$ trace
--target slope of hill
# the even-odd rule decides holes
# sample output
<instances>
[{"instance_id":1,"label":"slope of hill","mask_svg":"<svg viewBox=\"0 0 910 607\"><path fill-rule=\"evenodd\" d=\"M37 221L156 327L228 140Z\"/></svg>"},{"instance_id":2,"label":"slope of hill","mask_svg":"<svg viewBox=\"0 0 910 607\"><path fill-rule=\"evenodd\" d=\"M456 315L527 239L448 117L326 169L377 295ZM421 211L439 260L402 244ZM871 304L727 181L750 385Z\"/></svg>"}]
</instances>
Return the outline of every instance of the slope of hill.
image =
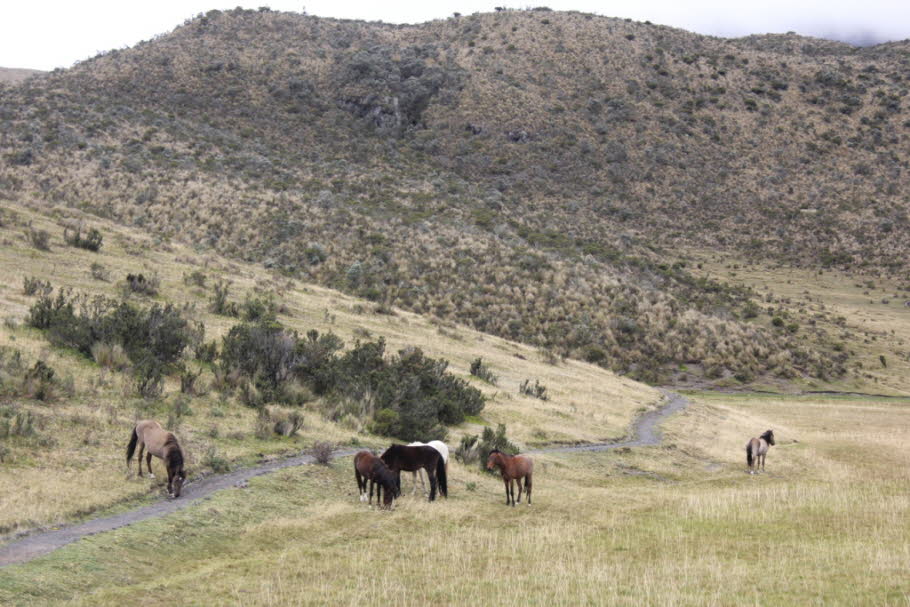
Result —
<instances>
[{"instance_id":1,"label":"slope of hill","mask_svg":"<svg viewBox=\"0 0 910 607\"><path fill-rule=\"evenodd\" d=\"M8 68L0 67L0 83L11 84L17 84L34 75L43 73L42 71L38 70L19 68Z\"/></svg>"},{"instance_id":2,"label":"slope of hill","mask_svg":"<svg viewBox=\"0 0 910 607\"><path fill-rule=\"evenodd\" d=\"M906 43L863 49L787 35L720 41L664 27L570 13L511 11L405 26L339 21L265 11L212 11L155 40L100 56L36 82L0 91L5 164L0 169L4 197L26 205L65 204L329 285L376 301L471 324L475 328L602 364L650 381L664 381L683 364L706 378L764 379L843 376L846 358L822 329L803 329L811 320L796 309L784 311L791 321L774 327L754 293L695 278L675 250L680 244L730 249L749 256L888 271L902 267L908 251L906 139L910 119L904 98L909 88L902 72L910 58Z\"/></svg>"},{"instance_id":3,"label":"slope of hill","mask_svg":"<svg viewBox=\"0 0 910 607\"><path fill-rule=\"evenodd\" d=\"M136 307L173 304L204 327L205 338L223 351L223 337L242 320L212 313L209 305L220 280L230 281L229 301L236 303L271 296L280 308L279 322L303 335L311 330L338 335L350 350L356 343L384 339L389 354L417 346L428 356L448 360L449 370L481 391L488 400L481 414L452 429L448 441L454 450L460 438L506 423L509 438L524 449L540 444L600 441L624 436L634 416L655 406L660 396L656 390L589 364L573 361L555 364L531 347L482 334L464 327L394 310L376 311L375 304L314 285L291 280L252 264L235 262L212 254L198 255L188 246L155 242L137 230L90 218L76 210L57 207L50 216L3 206L0 228L0 307L3 311L0 344L0 540L7 533L66 521L159 492L164 480L124 480L124 450L134 420L151 417L177 432L187 453L191 478L232 466L311 447L316 441L379 447L391 440L370 432L370 410L377 398L366 393L361 399L320 396L304 391L294 404L253 403L219 371L217 363L200 361L191 347L185 350L182 364L197 376L189 390L177 371L168 372L159 395L143 399L137 392L133 363L103 349L89 358L72 348L53 347L46 337L26 322L45 285L97 297L124 298ZM97 253L64 244L64 229L81 221L101 232L104 244ZM160 278L156 295L124 295L128 274ZM471 362L480 357L496 377L495 385L470 375ZM522 381L538 382L547 389L547 401L519 392ZM24 232L30 230L48 233L48 250L32 247ZM29 371L50 369L50 381L36 381ZM291 431L277 427L295 414L300 425ZM25 294L25 282L35 285L32 294Z\"/></svg>"}]
</instances>

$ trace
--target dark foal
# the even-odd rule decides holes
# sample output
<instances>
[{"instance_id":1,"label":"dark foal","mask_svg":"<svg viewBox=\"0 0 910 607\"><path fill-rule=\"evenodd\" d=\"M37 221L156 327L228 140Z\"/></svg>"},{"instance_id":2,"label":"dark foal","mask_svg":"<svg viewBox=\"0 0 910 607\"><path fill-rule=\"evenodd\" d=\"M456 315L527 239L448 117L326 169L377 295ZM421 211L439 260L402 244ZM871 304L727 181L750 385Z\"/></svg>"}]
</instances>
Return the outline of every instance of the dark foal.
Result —
<instances>
[{"instance_id":1,"label":"dark foal","mask_svg":"<svg viewBox=\"0 0 910 607\"><path fill-rule=\"evenodd\" d=\"M354 460L355 478L357 482L361 501L367 501L371 505L374 486L376 484L377 506L380 502L380 494L383 498L382 507L391 509L394 498L398 496L398 487L395 476L380 458L367 451L361 451L355 455ZM369 496L367 499L367 481L369 481Z\"/></svg>"}]
</instances>

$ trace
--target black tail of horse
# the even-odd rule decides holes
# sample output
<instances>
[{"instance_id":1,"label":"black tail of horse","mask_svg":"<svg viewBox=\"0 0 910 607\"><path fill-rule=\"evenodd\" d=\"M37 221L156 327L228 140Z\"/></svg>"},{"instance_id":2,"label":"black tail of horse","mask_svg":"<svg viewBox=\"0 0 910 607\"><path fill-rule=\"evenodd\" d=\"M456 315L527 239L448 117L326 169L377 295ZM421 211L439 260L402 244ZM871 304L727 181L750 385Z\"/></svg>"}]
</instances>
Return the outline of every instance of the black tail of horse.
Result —
<instances>
[{"instance_id":1,"label":"black tail of horse","mask_svg":"<svg viewBox=\"0 0 910 607\"><path fill-rule=\"evenodd\" d=\"M130 441L127 448L127 457L126 459L128 468L131 460L134 454L135 450L138 440L138 436L135 427L134 427Z\"/></svg>"},{"instance_id":2,"label":"black tail of horse","mask_svg":"<svg viewBox=\"0 0 910 607\"><path fill-rule=\"evenodd\" d=\"M437 468L436 472L439 491L442 496L447 498L447 479L445 462L441 454L437 461Z\"/></svg>"},{"instance_id":3,"label":"black tail of horse","mask_svg":"<svg viewBox=\"0 0 910 607\"><path fill-rule=\"evenodd\" d=\"M747 465L750 469L751 468L753 464L753 458L752 445L750 440L750 442L746 447Z\"/></svg>"}]
</instances>

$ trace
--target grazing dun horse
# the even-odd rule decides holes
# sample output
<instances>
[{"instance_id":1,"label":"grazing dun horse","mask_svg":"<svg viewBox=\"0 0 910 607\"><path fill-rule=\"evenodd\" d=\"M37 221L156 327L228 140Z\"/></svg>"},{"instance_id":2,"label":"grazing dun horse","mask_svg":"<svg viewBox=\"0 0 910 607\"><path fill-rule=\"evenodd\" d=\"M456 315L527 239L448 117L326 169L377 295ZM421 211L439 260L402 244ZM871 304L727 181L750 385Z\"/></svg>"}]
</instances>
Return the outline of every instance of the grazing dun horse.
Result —
<instances>
[{"instance_id":1,"label":"grazing dun horse","mask_svg":"<svg viewBox=\"0 0 910 607\"><path fill-rule=\"evenodd\" d=\"M144 420L137 423L133 430L131 438L127 448L127 457L126 461L128 470L137 444L139 444L138 467L138 476L142 478L142 464L143 450L147 449L146 461L149 477L154 478L151 466L151 460L153 455L159 458L164 462L168 476L167 488L169 496L176 498L180 496L183 485L187 476L184 467L184 455L174 434L163 429L157 422L150 420Z\"/></svg>"},{"instance_id":2,"label":"grazing dun horse","mask_svg":"<svg viewBox=\"0 0 910 607\"><path fill-rule=\"evenodd\" d=\"M399 494L396 478L382 460L368 451L359 451L354 458L355 478L357 482L361 502L367 501L371 506L374 486L376 484L377 506L380 502L380 497L382 493L383 501L381 507L391 509L393 500ZM367 481L369 481L369 498L367 498Z\"/></svg>"},{"instance_id":3,"label":"grazing dun horse","mask_svg":"<svg viewBox=\"0 0 910 607\"><path fill-rule=\"evenodd\" d=\"M447 473L448 469L449 450L447 446L444 442L437 440L433 440L428 443L416 442L409 443L407 446L427 446L432 447L438 451L442 457ZM426 496L427 491L422 470L412 471L413 481L413 487L412 494L416 493L417 489L417 479L419 478L423 492Z\"/></svg>"},{"instance_id":4,"label":"grazing dun horse","mask_svg":"<svg viewBox=\"0 0 910 607\"><path fill-rule=\"evenodd\" d=\"M447 475L445 463L439 451L429 446L407 446L399 444L392 444L380 457L396 476L396 483L400 493L400 471L416 471L423 468L426 472L430 483L429 501L435 501L437 488L443 497L447 497Z\"/></svg>"},{"instance_id":5,"label":"grazing dun horse","mask_svg":"<svg viewBox=\"0 0 910 607\"><path fill-rule=\"evenodd\" d=\"M521 478L524 478L524 486L527 496L527 505L531 506L532 480L534 464L530 457L522 455L511 456L495 449L490 454L486 466L488 470L499 469L505 485L506 497L506 505L516 506L516 501L512 482L516 480L518 487L518 495L517 502L520 503L522 490Z\"/></svg>"},{"instance_id":6,"label":"grazing dun horse","mask_svg":"<svg viewBox=\"0 0 910 607\"><path fill-rule=\"evenodd\" d=\"M749 474L754 474L760 465L762 473L765 468L765 461L766 455L770 447L775 445L775 441L773 431L769 429L758 438L753 437L748 442L746 446L747 465L749 469Z\"/></svg>"}]
</instances>

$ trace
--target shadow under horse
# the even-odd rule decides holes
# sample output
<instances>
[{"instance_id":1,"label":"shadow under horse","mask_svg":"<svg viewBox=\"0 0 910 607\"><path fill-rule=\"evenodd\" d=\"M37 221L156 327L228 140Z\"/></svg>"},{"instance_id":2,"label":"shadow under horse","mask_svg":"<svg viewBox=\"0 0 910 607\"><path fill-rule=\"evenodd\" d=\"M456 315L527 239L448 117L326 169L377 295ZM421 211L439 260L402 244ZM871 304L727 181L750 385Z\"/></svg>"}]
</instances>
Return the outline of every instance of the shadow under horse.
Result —
<instances>
[{"instance_id":1,"label":"shadow under horse","mask_svg":"<svg viewBox=\"0 0 910 607\"><path fill-rule=\"evenodd\" d=\"M371 506L374 486L376 486L377 504L380 505L380 494L384 498L381 507L391 509L394 498L399 495L399 489L396 477L380 458L367 451L360 451L354 457L355 478L357 482L361 501L367 501ZM367 498L367 481L369 481L369 498Z\"/></svg>"},{"instance_id":2,"label":"shadow under horse","mask_svg":"<svg viewBox=\"0 0 910 607\"><path fill-rule=\"evenodd\" d=\"M430 490L429 501L435 501L437 489L443 497L447 497L447 475L445 462L439 451L429 446L407 446L399 444L392 444L381 456L382 460L396 476L396 481L400 493L400 471L408 471L415 472L421 469L426 471L430 484Z\"/></svg>"}]
</instances>

